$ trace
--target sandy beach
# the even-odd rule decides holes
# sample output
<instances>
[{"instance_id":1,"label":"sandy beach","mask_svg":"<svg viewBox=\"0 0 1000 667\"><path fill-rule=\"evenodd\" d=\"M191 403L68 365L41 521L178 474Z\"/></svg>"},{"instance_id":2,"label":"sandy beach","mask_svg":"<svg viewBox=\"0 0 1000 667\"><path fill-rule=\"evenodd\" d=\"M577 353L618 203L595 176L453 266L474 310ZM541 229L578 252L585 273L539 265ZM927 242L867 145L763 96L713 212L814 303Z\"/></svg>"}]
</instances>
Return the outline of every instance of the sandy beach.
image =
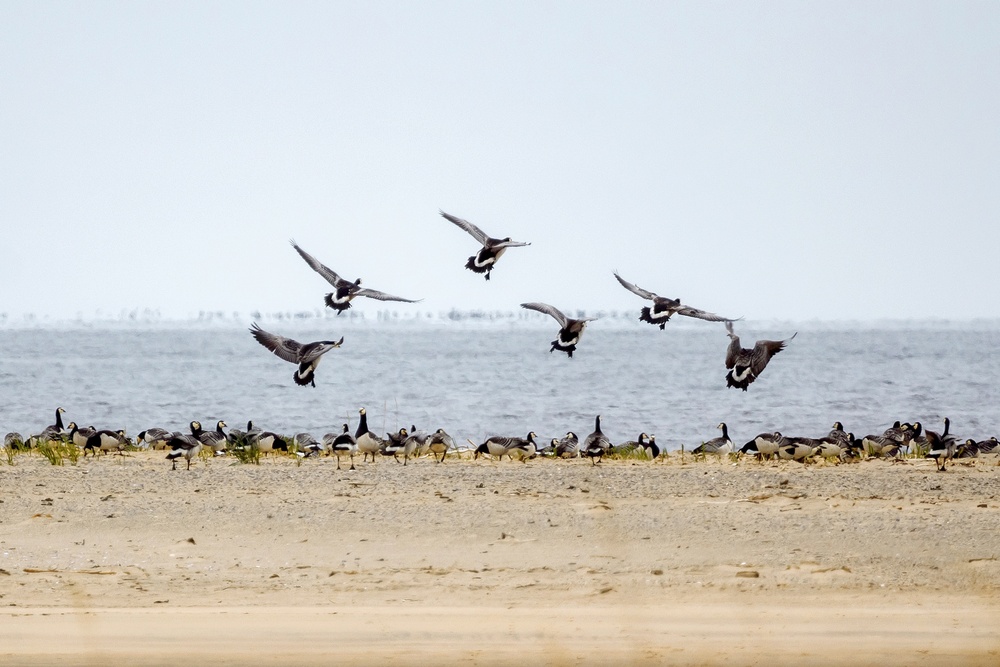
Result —
<instances>
[{"instance_id":1,"label":"sandy beach","mask_svg":"<svg viewBox=\"0 0 1000 667\"><path fill-rule=\"evenodd\" d=\"M840 465L668 458L659 462L534 460L524 464L452 458L440 466L427 457L404 466L387 459L338 472L333 459L270 458L259 466L234 464L233 458L201 459L189 470L172 471L160 451L53 466L38 455L18 455L14 466L0 465L0 658L3 664L260 664L511 664L529 660L554 664L767 664L994 665L1000 663L1000 639L994 622L1000 609L1000 470L995 460L972 460L937 473L932 461L869 461Z\"/></svg>"}]
</instances>

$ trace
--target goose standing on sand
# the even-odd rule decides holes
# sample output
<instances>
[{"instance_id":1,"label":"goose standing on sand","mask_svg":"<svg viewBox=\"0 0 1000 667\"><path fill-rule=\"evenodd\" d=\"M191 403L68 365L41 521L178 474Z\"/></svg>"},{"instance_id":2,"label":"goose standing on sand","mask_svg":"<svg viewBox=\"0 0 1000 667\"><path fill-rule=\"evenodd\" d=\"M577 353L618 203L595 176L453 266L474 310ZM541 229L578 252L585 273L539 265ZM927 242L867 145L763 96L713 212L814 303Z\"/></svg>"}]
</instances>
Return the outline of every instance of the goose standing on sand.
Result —
<instances>
[{"instance_id":1,"label":"goose standing on sand","mask_svg":"<svg viewBox=\"0 0 1000 667\"><path fill-rule=\"evenodd\" d=\"M405 453L405 444L409 434L407 429L403 427L396 433L386 433L387 439L380 452L384 456L392 456L397 463L399 462L398 456Z\"/></svg>"},{"instance_id":2,"label":"goose standing on sand","mask_svg":"<svg viewBox=\"0 0 1000 667\"><path fill-rule=\"evenodd\" d=\"M595 430L587 436L582 445L582 454L590 458L593 465L600 462L605 454L609 453L612 447L612 443L610 441L601 429L601 416L597 415L595 419Z\"/></svg>"},{"instance_id":3,"label":"goose standing on sand","mask_svg":"<svg viewBox=\"0 0 1000 667\"><path fill-rule=\"evenodd\" d=\"M475 225L465 220L441 211L440 215L471 235L483 246L476 255L470 257L465 265L467 269L479 274L485 274L485 279L490 281L490 274L499 258L503 255L507 248L528 246L530 243L512 241L510 237L499 239L490 237Z\"/></svg>"},{"instance_id":4,"label":"goose standing on sand","mask_svg":"<svg viewBox=\"0 0 1000 667\"><path fill-rule=\"evenodd\" d=\"M86 447L88 439L98 431L93 426L80 428L75 422L70 422L66 427L69 432L69 438L77 447L82 448Z\"/></svg>"},{"instance_id":5,"label":"goose standing on sand","mask_svg":"<svg viewBox=\"0 0 1000 667\"><path fill-rule=\"evenodd\" d=\"M569 458L578 458L580 449L578 436L573 432L567 432L563 438L554 441L554 453L555 457L564 459Z\"/></svg>"},{"instance_id":6,"label":"goose standing on sand","mask_svg":"<svg viewBox=\"0 0 1000 667\"><path fill-rule=\"evenodd\" d=\"M735 446L728 433L727 423L723 422L716 427L722 431L722 435L718 437L703 443L692 452L694 455L703 454L716 454L720 455L735 452Z\"/></svg>"},{"instance_id":7,"label":"goose standing on sand","mask_svg":"<svg viewBox=\"0 0 1000 667\"><path fill-rule=\"evenodd\" d=\"M640 444L640 449L638 450L642 457L652 460L656 460L661 455L661 450L655 442L655 435L650 435L644 443Z\"/></svg>"},{"instance_id":8,"label":"goose standing on sand","mask_svg":"<svg viewBox=\"0 0 1000 667\"><path fill-rule=\"evenodd\" d=\"M456 448L455 442L451 436L441 428L440 428L429 436L427 443L427 448L434 456L438 463L443 463L447 452ZM441 459L437 460L436 455L441 453Z\"/></svg>"},{"instance_id":9,"label":"goose standing on sand","mask_svg":"<svg viewBox=\"0 0 1000 667\"><path fill-rule=\"evenodd\" d=\"M206 447L213 451L213 456L224 456L226 452L229 442L229 438L223 429L227 427L226 423L221 420L217 422L216 430L212 431L202 431L196 436L202 443Z\"/></svg>"},{"instance_id":10,"label":"goose standing on sand","mask_svg":"<svg viewBox=\"0 0 1000 667\"><path fill-rule=\"evenodd\" d=\"M24 438L19 432L8 432L5 436L3 442L3 448L14 450L24 448Z\"/></svg>"},{"instance_id":11,"label":"goose standing on sand","mask_svg":"<svg viewBox=\"0 0 1000 667\"><path fill-rule=\"evenodd\" d=\"M353 460L358 448L356 438L349 431L349 425L345 423L340 434L332 433L325 434L322 441L337 459L337 469L341 470L340 460L343 455L349 455L351 463L350 470L356 470Z\"/></svg>"},{"instance_id":12,"label":"goose standing on sand","mask_svg":"<svg viewBox=\"0 0 1000 667\"><path fill-rule=\"evenodd\" d=\"M571 359L577 345L588 322L597 318L585 318L577 319L569 318L553 306L544 303L532 302L520 304L522 308L533 310L549 315L555 319L561 327L556 340L552 341L550 351L559 350L567 353Z\"/></svg>"},{"instance_id":13,"label":"goose standing on sand","mask_svg":"<svg viewBox=\"0 0 1000 667\"><path fill-rule=\"evenodd\" d=\"M314 376L315 370L324 354L342 345L344 337L337 341L320 341L303 344L291 339L267 332L254 323L250 330L255 339L263 346L280 358L289 362L298 364L298 369L293 375L294 381L301 386L311 385L315 388Z\"/></svg>"},{"instance_id":14,"label":"goose standing on sand","mask_svg":"<svg viewBox=\"0 0 1000 667\"><path fill-rule=\"evenodd\" d=\"M742 454L757 456L762 460L766 459L770 460L773 456L777 454L780 446L784 444L785 438L780 432L776 431L772 433L762 433L758 435L752 440L745 444L738 452Z\"/></svg>"},{"instance_id":15,"label":"goose standing on sand","mask_svg":"<svg viewBox=\"0 0 1000 667\"><path fill-rule=\"evenodd\" d=\"M382 301L392 301L410 303L416 303L420 301L391 295L380 291L361 287L361 278L357 279L353 282L341 278L338 274L321 263L308 253L299 247L294 241L290 241L294 248L310 267L326 280L335 288L334 292L326 294L324 301L327 306L337 311L338 315L351 307L351 301L357 297L365 297Z\"/></svg>"},{"instance_id":16,"label":"goose standing on sand","mask_svg":"<svg viewBox=\"0 0 1000 667\"><path fill-rule=\"evenodd\" d=\"M758 340L753 349L741 348L739 337L734 333L731 321L727 321L725 325L731 341L727 351L725 363L726 368L730 369L726 376L727 386L733 388L739 388L746 392L748 387L763 371L772 357L784 349L786 343L796 336L797 332L790 338L782 341Z\"/></svg>"},{"instance_id":17,"label":"goose standing on sand","mask_svg":"<svg viewBox=\"0 0 1000 667\"><path fill-rule=\"evenodd\" d=\"M55 414L55 423L46 427L38 434L30 436L28 440L29 446L34 447L41 443L58 440L61 440L65 430L62 419L62 415L66 411L61 407L57 407Z\"/></svg>"},{"instance_id":18,"label":"goose standing on sand","mask_svg":"<svg viewBox=\"0 0 1000 667\"><path fill-rule=\"evenodd\" d=\"M950 420L946 417L944 420L945 429L941 434L928 430L924 430L928 445L928 449L926 457L935 459L938 471L945 471L947 461L955 457L957 442L955 436L950 434Z\"/></svg>"},{"instance_id":19,"label":"goose standing on sand","mask_svg":"<svg viewBox=\"0 0 1000 667\"><path fill-rule=\"evenodd\" d=\"M477 446L475 442L469 441L475 448L474 453L474 460L478 459L479 455L494 457L501 461L504 455L509 455L510 450L516 448L522 448L528 444L535 445L535 438L537 437L534 432L529 432L526 438L502 436L490 436L481 444Z\"/></svg>"},{"instance_id":20,"label":"goose standing on sand","mask_svg":"<svg viewBox=\"0 0 1000 667\"><path fill-rule=\"evenodd\" d=\"M111 452L124 456L125 454L125 447L130 443L125 434L125 430L121 429L114 431L105 429L97 431L89 437L84 448L84 456L89 449L96 456L97 450L104 454Z\"/></svg>"},{"instance_id":21,"label":"goose standing on sand","mask_svg":"<svg viewBox=\"0 0 1000 667\"><path fill-rule=\"evenodd\" d=\"M176 460L182 457L187 460L187 468L189 471L192 459L198 455L203 447L202 443L197 436L203 431L200 423L196 421L192 421L189 426L191 430L191 435L174 433L169 443L170 453L165 457L173 462L172 470L176 470Z\"/></svg>"},{"instance_id":22,"label":"goose standing on sand","mask_svg":"<svg viewBox=\"0 0 1000 667\"><path fill-rule=\"evenodd\" d=\"M375 455L380 452L385 444L385 441L369 430L367 422L367 415L365 407L359 410L360 418L360 422L355 434L358 449L363 455L363 462L367 461L367 457L370 455L374 464L375 460Z\"/></svg>"},{"instance_id":23,"label":"goose standing on sand","mask_svg":"<svg viewBox=\"0 0 1000 667\"><path fill-rule=\"evenodd\" d=\"M640 312L639 320L654 325L658 325L661 330L665 330L665 325L673 315L677 314L689 317L715 322L722 322L733 321L733 318L724 317L698 309L682 305L679 299L672 299L660 296L625 280L615 271L614 276L623 287L633 293L645 299L653 301L653 307L643 307Z\"/></svg>"},{"instance_id":24,"label":"goose standing on sand","mask_svg":"<svg viewBox=\"0 0 1000 667\"><path fill-rule=\"evenodd\" d=\"M155 427L140 432L136 437L136 445L142 444L142 446L156 450L164 449L171 438L172 434L164 429Z\"/></svg>"}]
</instances>

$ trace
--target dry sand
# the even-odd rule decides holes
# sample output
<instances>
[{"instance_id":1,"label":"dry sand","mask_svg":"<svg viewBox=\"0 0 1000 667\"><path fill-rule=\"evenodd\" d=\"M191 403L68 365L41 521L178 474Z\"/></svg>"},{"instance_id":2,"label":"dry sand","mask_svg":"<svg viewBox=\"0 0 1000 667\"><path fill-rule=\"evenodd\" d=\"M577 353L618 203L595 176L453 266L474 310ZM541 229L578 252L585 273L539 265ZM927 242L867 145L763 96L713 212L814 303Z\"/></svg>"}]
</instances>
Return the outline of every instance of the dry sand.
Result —
<instances>
[{"instance_id":1,"label":"dry sand","mask_svg":"<svg viewBox=\"0 0 1000 667\"><path fill-rule=\"evenodd\" d=\"M172 470L159 451L55 467L39 456L18 455L15 466L0 465L0 664L331 664L501 664L539 662L558 664L757 664L1000 665L1000 466L982 459L937 473L931 461L868 461L844 466L669 459L655 463L534 460L528 464L450 459L441 466L426 458L404 467L388 459L337 472L334 460L274 458L259 466L234 465L232 459L198 460L192 470Z\"/></svg>"}]
</instances>

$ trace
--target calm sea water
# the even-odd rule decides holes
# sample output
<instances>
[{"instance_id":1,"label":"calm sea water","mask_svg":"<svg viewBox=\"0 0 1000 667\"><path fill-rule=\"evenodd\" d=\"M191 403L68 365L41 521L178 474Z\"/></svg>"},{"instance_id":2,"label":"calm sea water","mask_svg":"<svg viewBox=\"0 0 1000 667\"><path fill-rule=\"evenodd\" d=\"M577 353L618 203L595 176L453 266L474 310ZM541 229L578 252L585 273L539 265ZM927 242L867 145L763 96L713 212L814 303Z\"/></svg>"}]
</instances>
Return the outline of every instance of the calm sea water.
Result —
<instances>
[{"instance_id":1,"label":"calm sea water","mask_svg":"<svg viewBox=\"0 0 1000 667\"><path fill-rule=\"evenodd\" d=\"M153 426L183 431L194 418L207 427L220 419L242 428L250 418L259 426L284 433L307 431L319 436L346 423L356 427L359 407L367 407L370 426L383 432L414 424L429 431L444 426L460 443L494 434L525 435L530 429L546 440L572 430L583 436L592 430L594 416L601 413L605 433L618 442L647 431L672 450L718 436L717 423L726 421L739 444L760 432L778 429L788 435L823 435L837 419L858 435L880 432L898 418L936 426L948 415L958 436L984 437L1000 433L1000 322L909 324L737 323L745 347L758 338L777 339L800 333L746 392L726 388L723 362L728 341L722 325L671 323L667 331L624 320L592 323L573 359L548 350L556 328L544 320L474 323L344 320L264 322L263 328L304 342L345 336L344 347L329 353L317 371L317 388L295 386L292 367L254 342L244 323L108 324L0 327L0 434L13 429L29 436L53 422L57 405L66 408L65 420L103 428L125 428L130 435Z\"/></svg>"}]
</instances>

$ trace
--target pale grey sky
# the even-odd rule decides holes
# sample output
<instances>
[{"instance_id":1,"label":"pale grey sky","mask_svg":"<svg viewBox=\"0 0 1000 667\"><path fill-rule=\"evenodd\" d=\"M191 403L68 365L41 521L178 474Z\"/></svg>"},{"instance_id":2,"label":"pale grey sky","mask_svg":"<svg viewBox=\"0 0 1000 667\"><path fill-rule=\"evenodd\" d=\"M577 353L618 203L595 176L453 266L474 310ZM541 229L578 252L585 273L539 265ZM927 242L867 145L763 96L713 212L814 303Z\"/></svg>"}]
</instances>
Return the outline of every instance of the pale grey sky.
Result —
<instances>
[{"instance_id":1,"label":"pale grey sky","mask_svg":"<svg viewBox=\"0 0 1000 667\"><path fill-rule=\"evenodd\" d=\"M644 303L616 284L613 269L640 286L722 315L791 319L949 318L1000 317L997 250L1000 246L1000 2L573 2L0 2L0 242L4 255L0 312L63 317L148 307L179 317L200 311L283 311L321 308L326 285L287 244L289 237L343 276L381 290L426 301L392 309L438 312L454 307L512 310L522 301L545 301L565 310L636 309ZM493 235L533 242L502 257L489 284L463 267L476 242L437 214L439 208L468 219ZM356 308L371 314L386 304L358 300Z\"/></svg>"}]
</instances>

